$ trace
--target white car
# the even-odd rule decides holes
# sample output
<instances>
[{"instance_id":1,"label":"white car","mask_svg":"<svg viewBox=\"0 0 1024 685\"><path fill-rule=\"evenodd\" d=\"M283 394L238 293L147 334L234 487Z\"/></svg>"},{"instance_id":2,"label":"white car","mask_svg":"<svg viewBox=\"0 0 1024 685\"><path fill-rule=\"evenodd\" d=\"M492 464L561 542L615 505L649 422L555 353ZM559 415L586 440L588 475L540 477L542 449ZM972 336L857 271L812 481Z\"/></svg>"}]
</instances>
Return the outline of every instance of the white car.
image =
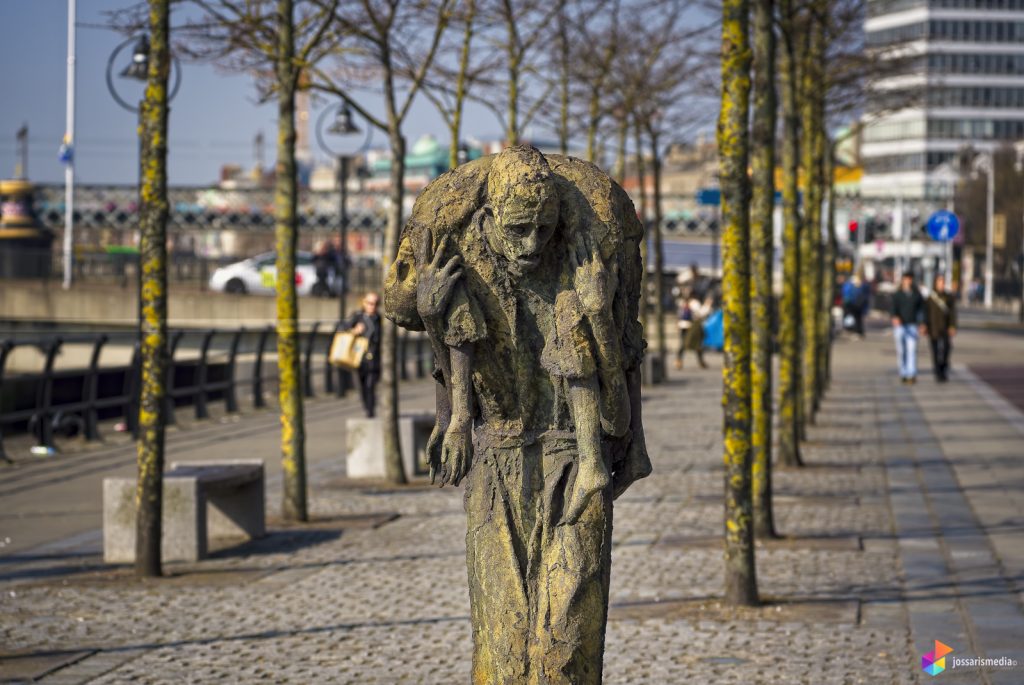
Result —
<instances>
[{"instance_id":1,"label":"white car","mask_svg":"<svg viewBox=\"0 0 1024 685\"><path fill-rule=\"evenodd\" d=\"M275 252L268 252L217 269L209 279L209 290L237 294L275 294L276 273ZM340 288L340 280L331 272L328 277L327 291L318 283L312 253L299 251L296 255L296 291L299 296L315 295L320 296L335 296Z\"/></svg>"}]
</instances>

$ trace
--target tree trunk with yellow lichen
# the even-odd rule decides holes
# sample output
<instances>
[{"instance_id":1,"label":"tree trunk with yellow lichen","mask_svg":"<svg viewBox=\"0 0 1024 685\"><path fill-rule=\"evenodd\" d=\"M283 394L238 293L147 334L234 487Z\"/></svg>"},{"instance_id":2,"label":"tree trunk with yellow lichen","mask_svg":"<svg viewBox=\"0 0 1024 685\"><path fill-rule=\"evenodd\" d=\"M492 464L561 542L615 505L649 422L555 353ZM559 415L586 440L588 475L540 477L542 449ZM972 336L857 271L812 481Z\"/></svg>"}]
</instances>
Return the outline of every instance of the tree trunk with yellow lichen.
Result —
<instances>
[{"instance_id":1,"label":"tree trunk with yellow lichen","mask_svg":"<svg viewBox=\"0 0 1024 685\"><path fill-rule=\"evenodd\" d=\"M135 571L138 576L155 577L162 574L161 542L162 478L164 461L165 405L167 366L167 297L166 226L169 213L166 166L168 115L167 88L170 65L169 42L169 0L149 0L150 54L145 97L140 110L140 135L142 139L140 228L141 308L140 335L141 382L137 450L138 474L136 496L137 509Z\"/></svg>"},{"instance_id":2,"label":"tree trunk with yellow lichen","mask_svg":"<svg viewBox=\"0 0 1024 685\"><path fill-rule=\"evenodd\" d=\"M304 413L300 381L300 354L298 330L298 307L295 284L295 257L298 227L296 207L297 203L297 179L295 153L296 130L295 125L295 90L297 82L294 60L294 33L293 0L278 0L278 40L275 64L277 79L278 117L278 135L275 196L275 215L277 339L283 482L282 517L287 520L306 521L308 516L306 487Z\"/></svg>"},{"instance_id":3,"label":"tree trunk with yellow lichen","mask_svg":"<svg viewBox=\"0 0 1024 685\"><path fill-rule=\"evenodd\" d=\"M832 170L831 149L825 119L825 94L827 87L823 68L820 72L819 88L815 95L816 119L818 131L815 140L817 151L819 175L818 183L819 231L818 251L819 263L816 299L816 332L817 330L815 408L819 409L827 387L826 359L829 343L829 331L828 318L831 304L832 284L834 280L831 269L831 245L829 236L832 231ZM821 27L819 58L824 59L825 28ZM829 5L826 1L821 9L826 11Z\"/></svg>"},{"instance_id":4,"label":"tree trunk with yellow lichen","mask_svg":"<svg viewBox=\"0 0 1024 685\"><path fill-rule=\"evenodd\" d=\"M750 87L749 0L724 0L722 30L722 92L717 134L721 169L723 236L723 293L724 339L723 383L725 490L725 600L734 605L756 605L758 601L754 555L751 487L750 268L750 182L747 174L748 152L748 122Z\"/></svg>"},{"instance_id":5,"label":"tree trunk with yellow lichen","mask_svg":"<svg viewBox=\"0 0 1024 685\"><path fill-rule=\"evenodd\" d=\"M834 293L834 285L836 281L836 262L838 251L836 232L835 203L835 149L833 144L830 140L827 146L827 169L826 173L828 200L827 233L827 250L825 262L826 274L822 292L824 298L823 317L823 333L825 341L823 360L823 390L827 392L830 386L832 375L832 327L831 310Z\"/></svg>"},{"instance_id":6,"label":"tree trunk with yellow lichen","mask_svg":"<svg viewBox=\"0 0 1024 685\"><path fill-rule=\"evenodd\" d=\"M662 224L661 163L658 132L652 127L648 127L652 153L653 210L652 237L652 245L654 252L654 284L653 293L654 301L655 333L657 352L657 370L654 375L662 382L666 378L667 368L667 340L665 328L664 279L664 251L662 235Z\"/></svg>"},{"instance_id":7,"label":"tree trunk with yellow lichen","mask_svg":"<svg viewBox=\"0 0 1024 685\"><path fill-rule=\"evenodd\" d=\"M772 310L773 226L776 111L775 74L774 0L754 0L754 101L751 162L752 172L751 241L751 349L752 437L752 491L755 533L759 537L775 537L772 505Z\"/></svg>"},{"instance_id":8,"label":"tree trunk with yellow lichen","mask_svg":"<svg viewBox=\"0 0 1024 685\"><path fill-rule=\"evenodd\" d=\"M801 327L803 332L801 401L802 415L802 427L815 422L818 405L818 359L820 347L820 318L822 271L821 220L823 175L822 164L824 132L823 112L819 104L820 91L823 87L824 31L821 12L827 1L815 0L808 16L805 35L808 45L800 69L800 106L804 127L803 163L804 185L804 225L801 240Z\"/></svg>"},{"instance_id":9,"label":"tree trunk with yellow lichen","mask_svg":"<svg viewBox=\"0 0 1024 685\"><path fill-rule=\"evenodd\" d=\"M780 353L779 376L779 462L788 466L798 466L802 464L799 441L800 364L800 254L799 250L801 229L798 201L799 117L797 106L797 75L796 62L798 53L793 0L780 0L780 12L782 112L784 133L782 155L782 191L784 224L783 237L783 291L780 303L779 322Z\"/></svg>"}]
</instances>

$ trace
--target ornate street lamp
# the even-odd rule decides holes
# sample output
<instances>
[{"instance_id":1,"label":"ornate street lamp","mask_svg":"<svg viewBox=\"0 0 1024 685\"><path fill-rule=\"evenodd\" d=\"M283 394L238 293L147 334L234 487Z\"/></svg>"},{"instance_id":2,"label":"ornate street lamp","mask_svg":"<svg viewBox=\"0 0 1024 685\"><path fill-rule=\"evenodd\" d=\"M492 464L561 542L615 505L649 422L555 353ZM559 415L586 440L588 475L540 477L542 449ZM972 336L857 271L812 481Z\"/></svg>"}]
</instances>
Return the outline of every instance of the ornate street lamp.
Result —
<instances>
[{"instance_id":1,"label":"ornate street lamp","mask_svg":"<svg viewBox=\"0 0 1024 685\"><path fill-rule=\"evenodd\" d=\"M108 90L115 102L125 110L138 115L140 108L123 97L116 89L113 75L117 59L128 46L133 44L131 60L127 66L118 73L119 77L144 83L148 77L149 54L150 48L148 35L144 34L137 37L130 38L121 43L113 50L108 59L105 77ZM174 75L172 86L168 94L168 103L175 98L181 83L181 67L177 58L172 57L172 64ZM142 177L142 139L140 134L138 152L138 190L141 195ZM137 267L139 309L138 316L138 329L141 337L142 314L141 309L141 269ZM136 202L136 212L140 211L141 197Z\"/></svg>"},{"instance_id":2,"label":"ornate street lamp","mask_svg":"<svg viewBox=\"0 0 1024 685\"><path fill-rule=\"evenodd\" d=\"M344 101L334 108L325 108L319 116L316 128L317 141L322 150L329 155L336 157L338 165L339 207L339 237L340 241L339 270L340 281L339 292L339 320L344 321L346 314L346 296L348 289L348 261L347 238L348 221L347 210L347 185L350 163L353 158L364 153L369 148L372 137L372 126L366 125L365 135L355 122L351 108ZM337 142L332 146L325 141L324 132L336 137ZM334 122L325 130L324 125L327 119L327 114L334 114Z\"/></svg>"},{"instance_id":3,"label":"ornate street lamp","mask_svg":"<svg viewBox=\"0 0 1024 685\"><path fill-rule=\"evenodd\" d=\"M148 35L144 34L137 39L134 47L131 61L127 67L120 72L120 77L132 79L140 81L145 81L148 76L148 67L149 53L150 49Z\"/></svg>"}]
</instances>

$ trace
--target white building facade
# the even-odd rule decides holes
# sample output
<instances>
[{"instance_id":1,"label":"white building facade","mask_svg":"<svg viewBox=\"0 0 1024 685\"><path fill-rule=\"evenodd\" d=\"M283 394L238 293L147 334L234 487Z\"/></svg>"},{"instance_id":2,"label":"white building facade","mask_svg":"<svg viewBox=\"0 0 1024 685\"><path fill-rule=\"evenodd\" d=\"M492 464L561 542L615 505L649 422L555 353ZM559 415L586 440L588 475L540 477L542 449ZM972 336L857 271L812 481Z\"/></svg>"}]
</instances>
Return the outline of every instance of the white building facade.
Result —
<instances>
[{"instance_id":1,"label":"white building facade","mask_svg":"<svg viewBox=\"0 0 1024 685\"><path fill-rule=\"evenodd\" d=\"M1024 0L869 0L869 15L864 25L867 49L888 51L904 60L907 68L878 82L869 97L861 152L864 171L861 192L863 197L901 198L945 203L951 199L956 178L959 151L968 144L978 150L987 150L1024 139ZM892 102L904 101L894 109Z\"/></svg>"}]
</instances>

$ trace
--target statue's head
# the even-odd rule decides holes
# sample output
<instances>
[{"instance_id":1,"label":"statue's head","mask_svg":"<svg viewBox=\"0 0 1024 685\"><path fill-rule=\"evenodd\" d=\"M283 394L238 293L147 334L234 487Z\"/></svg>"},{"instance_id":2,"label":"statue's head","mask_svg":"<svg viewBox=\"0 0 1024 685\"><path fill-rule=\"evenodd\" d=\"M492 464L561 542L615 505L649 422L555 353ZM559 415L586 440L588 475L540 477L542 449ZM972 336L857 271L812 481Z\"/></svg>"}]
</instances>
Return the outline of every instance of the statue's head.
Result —
<instances>
[{"instance_id":1,"label":"statue's head","mask_svg":"<svg viewBox=\"0 0 1024 685\"><path fill-rule=\"evenodd\" d=\"M508 148L497 155L491 165L487 179L488 202L486 207L493 229L488 236L489 245L507 259L514 272L524 273L536 267L557 226L559 217L559 204L553 174L543 155L535 147L523 145Z\"/></svg>"}]
</instances>

